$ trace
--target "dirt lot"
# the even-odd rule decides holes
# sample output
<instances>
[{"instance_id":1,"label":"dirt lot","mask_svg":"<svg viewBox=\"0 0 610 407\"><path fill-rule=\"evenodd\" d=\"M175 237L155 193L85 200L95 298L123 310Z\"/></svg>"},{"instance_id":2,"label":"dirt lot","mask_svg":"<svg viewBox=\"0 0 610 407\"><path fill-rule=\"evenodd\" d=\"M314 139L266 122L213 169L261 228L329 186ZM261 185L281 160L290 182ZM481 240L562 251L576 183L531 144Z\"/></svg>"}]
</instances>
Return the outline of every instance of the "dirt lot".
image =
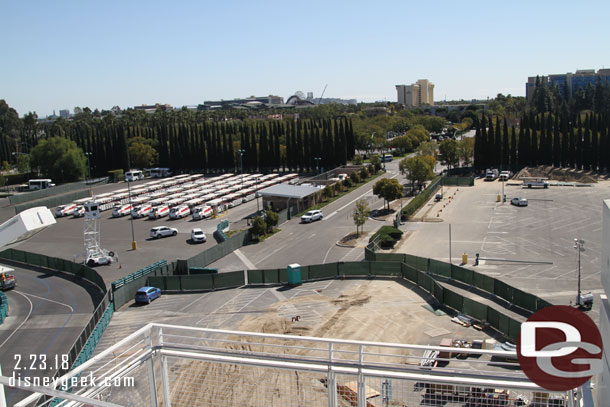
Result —
<instances>
[{"instance_id":1,"label":"dirt lot","mask_svg":"<svg viewBox=\"0 0 610 407\"><path fill-rule=\"evenodd\" d=\"M288 299L271 304L261 313L244 316L237 330L244 331L283 334L329 338L413 344L425 344L438 345L444 337L472 340L490 338L485 333L451 323L449 315L438 315L426 309L427 302L418 290L407 284L388 280L349 280L345 281L333 281L333 287L306 295L295 295ZM327 405L323 376L293 371L255 368L244 365L224 364L197 361L189 362L184 361L172 367L170 377L172 384L172 405L259 405L261 396L266 405L286 405L298 400L310 405ZM258 345L229 343L227 348L269 353L269 345L277 344L280 340L257 338ZM307 342L290 343L305 348L290 352L298 357L320 356L320 351L311 348L323 348L322 344L317 345ZM405 356L411 352L416 356L421 356L422 351L396 350ZM417 359L400 358L400 363L417 364ZM462 362L457 360L449 365L463 367ZM301 316L297 322L291 319L297 316Z\"/></svg>"}]
</instances>

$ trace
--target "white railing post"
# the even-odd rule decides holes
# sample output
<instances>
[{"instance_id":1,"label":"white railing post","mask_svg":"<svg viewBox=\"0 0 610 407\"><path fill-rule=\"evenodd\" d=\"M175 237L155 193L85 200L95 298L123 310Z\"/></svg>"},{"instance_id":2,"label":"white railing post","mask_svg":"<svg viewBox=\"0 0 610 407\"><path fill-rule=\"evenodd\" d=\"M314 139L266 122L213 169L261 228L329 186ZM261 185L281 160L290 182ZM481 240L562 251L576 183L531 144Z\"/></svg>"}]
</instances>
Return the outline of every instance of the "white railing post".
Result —
<instances>
[{"instance_id":1,"label":"white railing post","mask_svg":"<svg viewBox=\"0 0 610 407\"><path fill-rule=\"evenodd\" d=\"M336 376L333 367L333 343L329 343L329 357L327 379L328 399L328 403L329 407L337 407L337 395Z\"/></svg>"},{"instance_id":2,"label":"white railing post","mask_svg":"<svg viewBox=\"0 0 610 407\"><path fill-rule=\"evenodd\" d=\"M363 361L363 346L361 343L359 346L359 355L358 378L358 383L357 393L358 403L358 407L366 407L366 387L365 389L366 382L364 374L362 373Z\"/></svg>"},{"instance_id":3,"label":"white railing post","mask_svg":"<svg viewBox=\"0 0 610 407\"><path fill-rule=\"evenodd\" d=\"M168 365L167 356L161 355L160 363L162 384L163 402L164 407L171 407L170 386L168 374ZM159 330L159 345L162 349L164 345L163 336L163 331L161 327Z\"/></svg>"},{"instance_id":4,"label":"white railing post","mask_svg":"<svg viewBox=\"0 0 610 407\"><path fill-rule=\"evenodd\" d=\"M157 396L154 368L154 362L151 353L146 362L148 372L148 376L150 396L150 407L158 407ZM152 351L152 338L151 334L152 328L150 325L149 327L144 333L145 340L144 341L148 348L148 349Z\"/></svg>"}]
</instances>

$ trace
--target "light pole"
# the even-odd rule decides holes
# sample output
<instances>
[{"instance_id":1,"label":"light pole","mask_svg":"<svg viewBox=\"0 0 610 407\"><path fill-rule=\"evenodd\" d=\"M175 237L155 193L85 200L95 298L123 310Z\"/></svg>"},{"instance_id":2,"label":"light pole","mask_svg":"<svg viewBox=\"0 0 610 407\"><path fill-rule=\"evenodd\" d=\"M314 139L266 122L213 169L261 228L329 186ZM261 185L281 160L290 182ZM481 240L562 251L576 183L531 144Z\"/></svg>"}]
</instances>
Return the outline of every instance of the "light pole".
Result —
<instances>
[{"instance_id":1,"label":"light pole","mask_svg":"<svg viewBox=\"0 0 610 407\"><path fill-rule=\"evenodd\" d=\"M320 164L321 158L319 157L315 157L314 159L316 162L317 173L320 174Z\"/></svg>"},{"instance_id":2,"label":"light pole","mask_svg":"<svg viewBox=\"0 0 610 407\"><path fill-rule=\"evenodd\" d=\"M243 190L243 156L245 152L246 151L242 149L238 149L238 152L240 156L240 160L241 176L241 186Z\"/></svg>"},{"instance_id":3,"label":"light pole","mask_svg":"<svg viewBox=\"0 0 610 407\"><path fill-rule=\"evenodd\" d=\"M256 195L255 195L257 206L257 213L258 215L260 211L259 206L259 202L258 198L259 194L259 177L256 177Z\"/></svg>"},{"instance_id":4,"label":"light pole","mask_svg":"<svg viewBox=\"0 0 610 407\"><path fill-rule=\"evenodd\" d=\"M131 227L132 241L132 250L137 250L137 243L135 239L134 227L133 222L133 216L131 216L131 212L133 212L133 207L131 197L130 183L130 179L127 179L128 191L128 196L129 204L131 207L131 211L129 215ZM128 170L132 169L131 168L129 151L127 149L127 154Z\"/></svg>"},{"instance_id":5,"label":"light pole","mask_svg":"<svg viewBox=\"0 0 610 407\"><path fill-rule=\"evenodd\" d=\"M92 154L92 152L85 152L85 154L87 157L88 174L89 188L90 192L90 196L92 196L91 185L91 181L90 162L90 157Z\"/></svg>"},{"instance_id":6,"label":"light pole","mask_svg":"<svg viewBox=\"0 0 610 407\"><path fill-rule=\"evenodd\" d=\"M577 294L576 303L579 307L581 304L581 257L580 253L585 251L584 245L585 241L581 239L575 238L574 241L574 246L573 246L578 252L578 290Z\"/></svg>"}]
</instances>

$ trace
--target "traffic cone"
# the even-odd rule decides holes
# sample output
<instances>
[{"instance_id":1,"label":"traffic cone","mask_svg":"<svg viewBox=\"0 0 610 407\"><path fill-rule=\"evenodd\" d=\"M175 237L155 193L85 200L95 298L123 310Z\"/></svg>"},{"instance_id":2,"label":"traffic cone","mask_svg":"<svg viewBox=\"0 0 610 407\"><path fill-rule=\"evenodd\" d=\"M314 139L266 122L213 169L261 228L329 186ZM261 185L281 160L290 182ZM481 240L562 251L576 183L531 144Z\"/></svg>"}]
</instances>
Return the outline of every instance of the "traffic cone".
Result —
<instances>
[{"instance_id":1,"label":"traffic cone","mask_svg":"<svg viewBox=\"0 0 610 407\"><path fill-rule=\"evenodd\" d=\"M119 269L122 269L122 264L120 264Z\"/></svg>"}]
</instances>

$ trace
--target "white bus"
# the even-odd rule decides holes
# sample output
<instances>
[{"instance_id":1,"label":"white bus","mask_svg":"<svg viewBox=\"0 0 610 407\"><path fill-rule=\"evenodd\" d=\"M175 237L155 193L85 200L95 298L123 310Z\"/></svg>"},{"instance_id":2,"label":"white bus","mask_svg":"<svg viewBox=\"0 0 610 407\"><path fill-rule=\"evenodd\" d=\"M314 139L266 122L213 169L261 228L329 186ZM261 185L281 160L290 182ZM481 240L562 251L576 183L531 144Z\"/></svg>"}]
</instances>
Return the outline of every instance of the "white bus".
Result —
<instances>
[{"instance_id":1,"label":"white bus","mask_svg":"<svg viewBox=\"0 0 610 407\"><path fill-rule=\"evenodd\" d=\"M125 181L128 182L132 182L144 179L144 173L140 170L130 170L125 173Z\"/></svg>"},{"instance_id":2,"label":"white bus","mask_svg":"<svg viewBox=\"0 0 610 407\"><path fill-rule=\"evenodd\" d=\"M167 177L171 175L171 170L168 168L152 168L148 171L150 171L150 176L153 178L162 178Z\"/></svg>"},{"instance_id":3,"label":"white bus","mask_svg":"<svg viewBox=\"0 0 610 407\"><path fill-rule=\"evenodd\" d=\"M32 191L50 188L55 186L55 184L53 184L51 179L32 179L28 181L28 189Z\"/></svg>"}]
</instances>

